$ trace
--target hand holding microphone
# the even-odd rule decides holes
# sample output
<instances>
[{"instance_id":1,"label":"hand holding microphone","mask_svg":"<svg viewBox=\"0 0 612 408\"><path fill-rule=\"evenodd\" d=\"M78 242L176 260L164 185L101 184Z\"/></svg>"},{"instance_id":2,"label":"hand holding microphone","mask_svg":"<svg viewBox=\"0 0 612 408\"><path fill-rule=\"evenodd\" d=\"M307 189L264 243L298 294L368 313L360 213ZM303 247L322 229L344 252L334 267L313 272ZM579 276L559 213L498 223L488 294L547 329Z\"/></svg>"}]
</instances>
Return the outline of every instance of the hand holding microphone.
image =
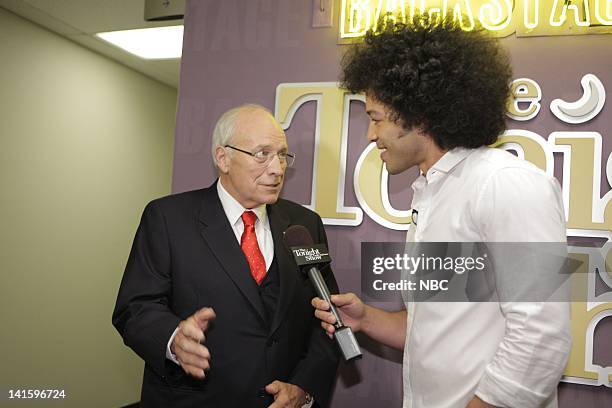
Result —
<instances>
[{"instance_id":1,"label":"hand holding microphone","mask_svg":"<svg viewBox=\"0 0 612 408\"><path fill-rule=\"evenodd\" d=\"M332 328L326 329L329 335L333 335L343 355L345 362L362 356L358 343L350 327L345 325L333 302L328 288L323 278L319 269L319 265L323 265L329 263L330 259L327 247L323 244L314 245L312 238L309 232L304 226L299 225L295 225L288 228L284 234L284 239L285 243L292 253L296 262L303 272L307 274L319 297L325 302L321 303L326 306L325 310L331 315L329 324ZM363 304L356 296L352 295L358 301L355 311L364 310ZM337 296L350 296L348 295L334 295ZM350 322L355 322L352 318Z\"/></svg>"},{"instance_id":2,"label":"hand holding microphone","mask_svg":"<svg viewBox=\"0 0 612 408\"><path fill-rule=\"evenodd\" d=\"M362 319L364 318L366 310L362 301L354 293L346 293L344 294L331 295L332 304L336 306L337 313L339 314L343 324L350 327L355 332L361 331ZM311 303L315 309L315 316L321 321L321 325L331 338L336 330L337 322L336 316L330 310L330 304L325 300L318 297L313 299Z\"/></svg>"}]
</instances>

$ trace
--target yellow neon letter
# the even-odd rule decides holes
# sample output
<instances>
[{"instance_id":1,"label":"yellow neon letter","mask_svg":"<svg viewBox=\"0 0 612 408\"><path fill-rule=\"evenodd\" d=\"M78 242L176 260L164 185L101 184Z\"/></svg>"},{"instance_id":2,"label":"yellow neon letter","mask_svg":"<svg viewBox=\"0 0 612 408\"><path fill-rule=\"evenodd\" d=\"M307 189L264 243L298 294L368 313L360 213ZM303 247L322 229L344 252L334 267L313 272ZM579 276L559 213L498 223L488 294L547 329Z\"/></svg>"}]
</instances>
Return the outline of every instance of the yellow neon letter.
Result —
<instances>
[{"instance_id":1,"label":"yellow neon letter","mask_svg":"<svg viewBox=\"0 0 612 408\"><path fill-rule=\"evenodd\" d=\"M579 2L579 4L568 4L564 1L562 1L562 6L560 11L560 15L557 19L558 9L560 4L559 0L555 0L551 11L550 20L550 24L557 27L562 26L565 22L567 18L567 10L569 9L573 11L576 25L584 27L590 26L590 14L588 1L582 0L574 0L575 2ZM581 10L585 11L582 19L581 17Z\"/></svg>"},{"instance_id":2,"label":"yellow neon letter","mask_svg":"<svg viewBox=\"0 0 612 408\"><path fill-rule=\"evenodd\" d=\"M350 0L349 15L349 21L348 36L354 37L363 36L370 27L371 25L371 9L370 0Z\"/></svg>"},{"instance_id":3,"label":"yellow neon letter","mask_svg":"<svg viewBox=\"0 0 612 408\"><path fill-rule=\"evenodd\" d=\"M426 8L426 11L429 16L433 21L437 23L442 19L446 17L448 5L448 0L429 0L426 7L421 1L421 9L423 14Z\"/></svg>"},{"instance_id":4,"label":"yellow neon letter","mask_svg":"<svg viewBox=\"0 0 612 408\"><path fill-rule=\"evenodd\" d=\"M500 31L508 27L512 19L512 2L509 0L503 0L503 5L497 0L491 0L491 2L482 5L479 12L479 18L482 26L491 31Z\"/></svg>"},{"instance_id":5,"label":"yellow neon letter","mask_svg":"<svg viewBox=\"0 0 612 408\"><path fill-rule=\"evenodd\" d=\"M612 0L595 0L595 13L596 19L600 24L605 25L612 25Z\"/></svg>"},{"instance_id":6,"label":"yellow neon letter","mask_svg":"<svg viewBox=\"0 0 612 408\"><path fill-rule=\"evenodd\" d=\"M533 29L537 27L539 22L539 0L524 0L523 8L524 6L523 12L524 24L527 29ZM531 5L534 4L533 10L534 14L533 19L529 19Z\"/></svg>"},{"instance_id":7,"label":"yellow neon letter","mask_svg":"<svg viewBox=\"0 0 612 408\"><path fill-rule=\"evenodd\" d=\"M471 6L469 0L455 0L455 4L453 8L453 20L458 21L461 28L466 31L470 31L474 29L475 23L473 14ZM467 18L468 21L463 21Z\"/></svg>"},{"instance_id":8,"label":"yellow neon letter","mask_svg":"<svg viewBox=\"0 0 612 408\"><path fill-rule=\"evenodd\" d=\"M378 25L381 14L385 17L385 21L389 21L396 22L398 15L402 22L406 22L406 16L404 2L403 0L379 0L376 8L375 15L374 28L375 32L378 28ZM382 6L384 1L384 7Z\"/></svg>"}]
</instances>

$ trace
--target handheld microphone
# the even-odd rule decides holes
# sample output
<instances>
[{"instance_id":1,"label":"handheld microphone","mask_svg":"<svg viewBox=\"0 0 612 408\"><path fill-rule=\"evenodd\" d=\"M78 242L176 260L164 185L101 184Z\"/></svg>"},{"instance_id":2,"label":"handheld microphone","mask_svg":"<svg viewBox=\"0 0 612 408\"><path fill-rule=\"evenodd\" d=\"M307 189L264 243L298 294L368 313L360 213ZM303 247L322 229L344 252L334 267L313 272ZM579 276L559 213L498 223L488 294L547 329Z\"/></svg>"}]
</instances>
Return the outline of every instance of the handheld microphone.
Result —
<instances>
[{"instance_id":1,"label":"handheld microphone","mask_svg":"<svg viewBox=\"0 0 612 408\"><path fill-rule=\"evenodd\" d=\"M350 327L344 325L341 319L336 307L331 301L331 296L328 288L320 272L318 265L325 265L331 262L326 244L313 244L313 240L309 232L304 226L298 225L292 225L284 233L284 240L285 244L291 251L297 264L300 268L302 272L307 274L319 297L325 300L330 306L330 311L336 319L334 337L346 361L362 357L359 345Z\"/></svg>"}]
</instances>

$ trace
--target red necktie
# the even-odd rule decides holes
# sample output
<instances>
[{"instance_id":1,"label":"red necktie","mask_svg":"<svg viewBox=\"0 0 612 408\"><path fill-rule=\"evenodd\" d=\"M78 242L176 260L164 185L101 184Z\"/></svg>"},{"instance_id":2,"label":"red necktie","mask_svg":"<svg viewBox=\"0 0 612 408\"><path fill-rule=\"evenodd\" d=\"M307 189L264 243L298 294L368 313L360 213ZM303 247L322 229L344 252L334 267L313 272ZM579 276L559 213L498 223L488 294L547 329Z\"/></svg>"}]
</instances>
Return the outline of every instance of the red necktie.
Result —
<instances>
[{"instance_id":1,"label":"red necktie","mask_svg":"<svg viewBox=\"0 0 612 408\"><path fill-rule=\"evenodd\" d=\"M258 244L254 226L257 217L255 213L251 211L245 211L241 216L244 226L244 230L241 239L241 247L245 255L250 268L251 274L257 283L259 285L266 275L266 263Z\"/></svg>"}]
</instances>

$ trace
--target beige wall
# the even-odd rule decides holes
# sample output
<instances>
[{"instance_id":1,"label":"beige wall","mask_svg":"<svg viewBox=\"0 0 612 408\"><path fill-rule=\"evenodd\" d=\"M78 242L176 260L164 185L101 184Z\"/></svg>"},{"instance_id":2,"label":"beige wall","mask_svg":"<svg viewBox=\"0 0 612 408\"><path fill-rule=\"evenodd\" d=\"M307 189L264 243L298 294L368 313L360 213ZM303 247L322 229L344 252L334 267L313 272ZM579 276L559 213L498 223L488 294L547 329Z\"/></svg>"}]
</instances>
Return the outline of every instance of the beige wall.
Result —
<instances>
[{"instance_id":1,"label":"beige wall","mask_svg":"<svg viewBox=\"0 0 612 408\"><path fill-rule=\"evenodd\" d=\"M2 325L0 337L0 389L4 393L7 388L65 388L68 397L60 406L81 407L107 407L125 405L139 400L142 361L122 344L110 321L118 286L141 211L147 200L170 192L176 91L47 31L0 8L0 313Z\"/></svg>"}]
</instances>

